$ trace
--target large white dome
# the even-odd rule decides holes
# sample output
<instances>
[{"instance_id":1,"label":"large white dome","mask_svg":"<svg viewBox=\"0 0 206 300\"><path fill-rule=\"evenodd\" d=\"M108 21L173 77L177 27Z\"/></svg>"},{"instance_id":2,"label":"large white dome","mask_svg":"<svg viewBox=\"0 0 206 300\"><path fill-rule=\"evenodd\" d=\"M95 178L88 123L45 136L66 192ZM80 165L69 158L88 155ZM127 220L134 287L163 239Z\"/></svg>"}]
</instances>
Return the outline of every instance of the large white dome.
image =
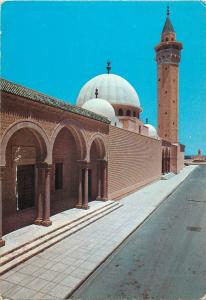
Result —
<instances>
[{"instance_id":1,"label":"large white dome","mask_svg":"<svg viewBox=\"0 0 206 300\"><path fill-rule=\"evenodd\" d=\"M106 100L98 98L93 98L84 103L82 107L83 108L87 110L89 110L93 112L101 115L107 117L111 122L115 117L115 113L114 109L110 103Z\"/></svg>"},{"instance_id":2,"label":"large white dome","mask_svg":"<svg viewBox=\"0 0 206 300\"><path fill-rule=\"evenodd\" d=\"M154 126L149 124L145 124L145 125L148 129L148 133L149 137L156 138L157 140L158 136L157 131L155 127Z\"/></svg>"},{"instance_id":3,"label":"large white dome","mask_svg":"<svg viewBox=\"0 0 206 300\"><path fill-rule=\"evenodd\" d=\"M77 105L82 106L85 102L94 97L94 92L97 87L99 95L102 99L105 99L111 103L111 104L128 105L136 107L140 107L140 103L139 98L135 90L130 83L123 78L117 75L113 74L103 74L95 77L88 81L82 88L77 99Z\"/></svg>"}]
</instances>

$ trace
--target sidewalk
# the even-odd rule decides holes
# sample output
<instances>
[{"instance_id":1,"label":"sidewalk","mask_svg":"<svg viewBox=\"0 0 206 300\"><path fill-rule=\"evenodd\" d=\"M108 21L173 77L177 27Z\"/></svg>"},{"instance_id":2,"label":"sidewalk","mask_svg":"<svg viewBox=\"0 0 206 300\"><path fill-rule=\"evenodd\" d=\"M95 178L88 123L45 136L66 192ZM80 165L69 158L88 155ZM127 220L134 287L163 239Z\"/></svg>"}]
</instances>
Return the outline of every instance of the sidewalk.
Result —
<instances>
[{"instance_id":1,"label":"sidewalk","mask_svg":"<svg viewBox=\"0 0 206 300\"><path fill-rule=\"evenodd\" d=\"M0 284L0 292L4 299L62 299L72 292L78 286L123 242L161 203L184 180L197 166L189 166L183 169L181 173L167 180L161 180L143 188L119 201L124 205L117 210L100 219L48 249L16 267L2 276Z\"/></svg>"}]
</instances>

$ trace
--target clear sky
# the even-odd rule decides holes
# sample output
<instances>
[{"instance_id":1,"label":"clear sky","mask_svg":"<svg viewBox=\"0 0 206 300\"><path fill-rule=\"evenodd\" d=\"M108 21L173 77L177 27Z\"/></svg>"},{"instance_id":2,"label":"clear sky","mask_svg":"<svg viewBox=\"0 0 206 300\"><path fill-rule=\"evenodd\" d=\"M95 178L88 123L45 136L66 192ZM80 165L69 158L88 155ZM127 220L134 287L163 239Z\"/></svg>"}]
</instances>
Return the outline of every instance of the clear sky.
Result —
<instances>
[{"instance_id":1,"label":"clear sky","mask_svg":"<svg viewBox=\"0 0 206 300\"><path fill-rule=\"evenodd\" d=\"M148 118L151 124L157 125L157 99L156 68L154 46L159 43L161 31L165 22L167 2L54 2L7 2L3 4L2 13L2 77L31 88L74 104L81 86L91 78L106 71L105 66L108 59L112 60L112 72L121 76L128 80L137 91L143 110L142 119ZM196 153L198 148L202 149L206 156L206 6L200 1L194 2L170 2L171 18L178 40L183 43L182 59L180 65L180 75L179 136L180 142L186 145L186 154Z\"/></svg>"}]
</instances>

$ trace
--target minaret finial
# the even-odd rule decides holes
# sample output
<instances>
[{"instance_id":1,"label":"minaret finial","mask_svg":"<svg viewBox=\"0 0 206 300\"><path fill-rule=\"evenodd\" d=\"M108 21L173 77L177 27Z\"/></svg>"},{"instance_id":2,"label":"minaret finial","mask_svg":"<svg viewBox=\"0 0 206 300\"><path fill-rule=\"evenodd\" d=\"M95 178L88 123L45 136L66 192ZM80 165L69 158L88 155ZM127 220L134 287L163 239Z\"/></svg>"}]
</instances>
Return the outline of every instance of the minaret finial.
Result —
<instances>
[{"instance_id":1,"label":"minaret finial","mask_svg":"<svg viewBox=\"0 0 206 300\"><path fill-rule=\"evenodd\" d=\"M109 60L107 63L107 67L106 67L108 75L109 73L110 75L111 66L111 62Z\"/></svg>"},{"instance_id":2,"label":"minaret finial","mask_svg":"<svg viewBox=\"0 0 206 300\"><path fill-rule=\"evenodd\" d=\"M98 97L98 88L95 89L95 95L97 99Z\"/></svg>"},{"instance_id":3,"label":"minaret finial","mask_svg":"<svg viewBox=\"0 0 206 300\"><path fill-rule=\"evenodd\" d=\"M170 14L170 9L168 4L167 9L167 16L171 15Z\"/></svg>"},{"instance_id":4,"label":"minaret finial","mask_svg":"<svg viewBox=\"0 0 206 300\"><path fill-rule=\"evenodd\" d=\"M148 116L146 119L146 124L148 124Z\"/></svg>"}]
</instances>

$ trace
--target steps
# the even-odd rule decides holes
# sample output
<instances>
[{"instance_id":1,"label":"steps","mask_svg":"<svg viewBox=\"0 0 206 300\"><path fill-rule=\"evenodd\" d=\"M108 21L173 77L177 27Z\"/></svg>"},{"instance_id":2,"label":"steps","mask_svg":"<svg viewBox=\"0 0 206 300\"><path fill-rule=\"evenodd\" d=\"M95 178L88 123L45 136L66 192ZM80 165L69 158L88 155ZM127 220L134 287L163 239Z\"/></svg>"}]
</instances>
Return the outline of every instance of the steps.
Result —
<instances>
[{"instance_id":1,"label":"steps","mask_svg":"<svg viewBox=\"0 0 206 300\"><path fill-rule=\"evenodd\" d=\"M59 242L87 226L101 218L120 208L123 205L118 202L111 202L106 204L101 208L95 210L75 220L68 222L61 226L26 243L3 254L0 258L0 276L13 268L29 259L35 255L41 252Z\"/></svg>"}]
</instances>

